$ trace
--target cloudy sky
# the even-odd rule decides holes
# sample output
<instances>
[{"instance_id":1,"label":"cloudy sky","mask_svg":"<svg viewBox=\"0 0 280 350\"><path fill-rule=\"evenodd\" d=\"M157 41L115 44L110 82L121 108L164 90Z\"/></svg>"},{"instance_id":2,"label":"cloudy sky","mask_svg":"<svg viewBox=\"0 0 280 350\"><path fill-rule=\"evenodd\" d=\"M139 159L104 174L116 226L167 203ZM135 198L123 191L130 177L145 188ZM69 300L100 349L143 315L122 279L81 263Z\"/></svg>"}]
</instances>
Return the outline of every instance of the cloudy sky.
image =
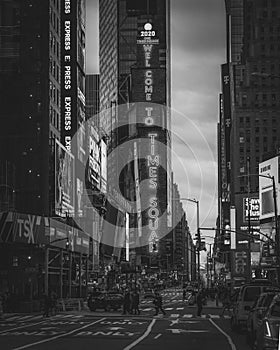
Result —
<instances>
[{"instance_id":1,"label":"cloudy sky","mask_svg":"<svg viewBox=\"0 0 280 350\"><path fill-rule=\"evenodd\" d=\"M225 19L224 0L171 0L171 48L172 82L172 110L173 152L173 168L175 176L175 181L178 185L182 197L195 198L200 201L200 227L214 227L217 214L217 134L218 108L218 98L221 87L220 82L220 66L225 60ZM98 73L98 0L87 0L87 36L86 40L87 50L87 73ZM194 234L196 228L196 206L192 203L183 200L184 207L186 211L191 230ZM214 235L212 231L202 231L203 235ZM213 243L213 239L205 238L209 243Z\"/></svg>"}]
</instances>

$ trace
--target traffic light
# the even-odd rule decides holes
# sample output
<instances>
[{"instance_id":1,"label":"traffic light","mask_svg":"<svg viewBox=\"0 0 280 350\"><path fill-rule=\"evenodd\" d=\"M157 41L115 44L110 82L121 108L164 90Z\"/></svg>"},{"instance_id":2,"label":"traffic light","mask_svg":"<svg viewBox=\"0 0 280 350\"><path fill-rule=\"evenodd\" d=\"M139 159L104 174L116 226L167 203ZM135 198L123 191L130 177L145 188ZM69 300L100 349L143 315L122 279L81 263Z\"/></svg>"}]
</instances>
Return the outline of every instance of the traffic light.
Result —
<instances>
[{"instance_id":1,"label":"traffic light","mask_svg":"<svg viewBox=\"0 0 280 350\"><path fill-rule=\"evenodd\" d=\"M224 233L223 231L224 239L224 245L230 245L230 225L228 224L226 224L224 228Z\"/></svg>"},{"instance_id":2,"label":"traffic light","mask_svg":"<svg viewBox=\"0 0 280 350\"><path fill-rule=\"evenodd\" d=\"M68 238L67 239L65 245L66 250L69 250L70 248L70 242Z\"/></svg>"},{"instance_id":3,"label":"traffic light","mask_svg":"<svg viewBox=\"0 0 280 350\"><path fill-rule=\"evenodd\" d=\"M196 246L198 251L202 250L201 249L201 238L200 231L199 228L196 234L195 233Z\"/></svg>"}]
</instances>

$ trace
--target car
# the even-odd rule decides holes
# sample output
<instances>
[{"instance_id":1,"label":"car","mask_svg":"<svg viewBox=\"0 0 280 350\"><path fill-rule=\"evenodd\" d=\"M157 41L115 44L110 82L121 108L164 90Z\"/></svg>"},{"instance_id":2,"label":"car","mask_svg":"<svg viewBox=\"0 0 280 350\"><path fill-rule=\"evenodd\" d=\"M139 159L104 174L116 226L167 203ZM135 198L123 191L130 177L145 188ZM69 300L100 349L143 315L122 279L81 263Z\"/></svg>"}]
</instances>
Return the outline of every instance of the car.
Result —
<instances>
[{"instance_id":1,"label":"car","mask_svg":"<svg viewBox=\"0 0 280 350\"><path fill-rule=\"evenodd\" d=\"M233 309L231 319L230 321L232 330L238 330L246 326L249 312L253 305L256 299L260 294L269 290L273 287L271 282L267 280L256 280L242 286L241 287L238 293L236 300L233 304Z\"/></svg>"},{"instance_id":2,"label":"car","mask_svg":"<svg viewBox=\"0 0 280 350\"><path fill-rule=\"evenodd\" d=\"M254 340L253 349L258 350L279 350L279 338L280 316L280 293L277 293L273 299L264 316L261 323L256 332L256 336Z\"/></svg>"},{"instance_id":3,"label":"car","mask_svg":"<svg viewBox=\"0 0 280 350\"><path fill-rule=\"evenodd\" d=\"M107 311L106 294L106 292L98 291L100 292L94 292L89 295L87 303L90 310L90 311L94 311L97 309L104 309L104 311Z\"/></svg>"},{"instance_id":4,"label":"car","mask_svg":"<svg viewBox=\"0 0 280 350\"><path fill-rule=\"evenodd\" d=\"M254 304L249 312L247 322L247 329L246 338L247 342L249 345L253 345L255 341L257 330L259 328L265 313L267 309L268 308L277 292L275 289L274 291L270 291L260 294L260 295L256 300ZM278 291L279 293L279 288Z\"/></svg>"},{"instance_id":5,"label":"car","mask_svg":"<svg viewBox=\"0 0 280 350\"><path fill-rule=\"evenodd\" d=\"M105 298L106 300L106 306L107 310L112 309L115 311L116 311L122 307L123 305L123 295L117 292L112 291L107 293Z\"/></svg>"}]
</instances>

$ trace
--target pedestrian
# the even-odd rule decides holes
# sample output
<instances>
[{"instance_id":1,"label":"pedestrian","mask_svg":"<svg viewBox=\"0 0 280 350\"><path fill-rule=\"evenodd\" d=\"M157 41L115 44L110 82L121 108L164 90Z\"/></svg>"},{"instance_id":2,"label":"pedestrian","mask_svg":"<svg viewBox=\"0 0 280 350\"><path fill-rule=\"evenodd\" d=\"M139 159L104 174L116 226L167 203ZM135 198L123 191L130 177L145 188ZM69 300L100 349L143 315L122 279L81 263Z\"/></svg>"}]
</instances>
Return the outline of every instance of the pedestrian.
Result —
<instances>
[{"instance_id":1,"label":"pedestrian","mask_svg":"<svg viewBox=\"0 0 280 350\"><path fill-rule=\"evenodd\" d=\"M155 316L157 316L159 311L160 311L164 314L162 315L166 315L166 312L164 311L162 303L163 303L162 298L162 297L158 291L155 294L154 304L155 306Z\"/></svg>"},{"instance_id":2,"label":"pedestrian","mask_svg":"<svg viewBox=\"0 0 280 350\"><path fill-rule=\"evenodd\" d=\"M50 310L52 315L55 315L57 311L57 295L53 290L50 295Z\"/></svg>"},{"instance_id":3,"label":"pedestrian","mask_svg":"<svg viewBox=\"0 0 280 350\"><path fill-rule=\"evenodd\" d=\"M230 294L228 290L225 290L223 298L223 308L221 316L223 316L225 311L227 310L230 311L231 309L231 301Z\"/></svg>"},{"instance_id":4,"label":"pedestrian","mask_svg":"<svg viewBox=\"0 0 280 350\"><path fill-rule=\"evenodd\" d=\"M132 313L136 315L137 313L139 316L140 312L139 307L140 298L139 294L137 290L135 290L132 296Z\"/></svg>"},{"instance_id":5,"label":"pedestrian","mask_svg":"<svg viewBox=\"0 0 280 350\"><path fill-rule=\"evenodd\" d=\"M185 301L186 297L186 290L184 287L183 292L183 301Z\"/></svg>"},{"instance_id":6,"label":"pedestrian","mask_svg":"<svg viewBox=\"0 0 280 350\"><path fill-rule=\"evenodd\" d=\"M127 312L130 313L131 302L130 297L130 293L128 289L126 289L124 294L123 305L123 315L126 315Z\"/></svg>"},{"instance_id":7,"label":"pedestrian","mask_svg":"<svg viewBox=\"0 0 280 350\"><path fill-rule=\"evenodd\" d=\"M49 314L51 306L51 300L49 294L45 293L47 294L44 294L44 310L43 317L49 317Z\"/></svg>"},{"instance_id":8,"label":"pedestrian","mask_svg":"<svg viewBox=\"0 0 280 350\"><path fill-rule=\"evenodd\" d=\"M199 291L196 298L197 306L197 316L200 317L202 312L203 304L204 301L203 294L202 290L199 290Z\"/></svg>"},{"instance_id":9,"label":"pedestrian","mask_svg":"<svg viewBox=\"0 0 280 350\"><path fill-rule=\"evenodd\" d=\"M217 288L215 290L215 299L216 307L220 306L219 305L219 292Z\"/></svg>"}]
</instances>

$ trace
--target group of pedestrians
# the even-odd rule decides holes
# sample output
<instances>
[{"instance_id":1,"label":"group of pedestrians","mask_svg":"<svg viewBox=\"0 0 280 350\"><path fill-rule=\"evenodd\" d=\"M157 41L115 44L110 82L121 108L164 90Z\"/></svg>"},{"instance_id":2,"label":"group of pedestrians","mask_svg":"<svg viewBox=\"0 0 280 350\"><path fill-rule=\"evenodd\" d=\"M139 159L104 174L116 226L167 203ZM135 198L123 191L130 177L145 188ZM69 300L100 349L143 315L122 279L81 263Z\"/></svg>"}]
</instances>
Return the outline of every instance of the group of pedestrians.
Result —
<instances>
[{"instance_id":1,"label":"group of pedestrians","mask_svg":"<svg viewBox=\"0 0 280 350\"><path fill-rule=\"evenodd\" d=\"M137 290L130 292L127 288L124 293L123 304L123 315L129 314L140 315L140 311L139 307L140 301L140 296L138 291ZM162 297L158 291L156 291L155 294L153 302L155 309L155 316L159 314L160 311L163 315L167 315L164 309L163 308L163 301Z\"/></svg>"},{"instance_id":2,"label":"group of pedestrians","mask_svg":"<svg viewBox=\"0 0 280 350\"><path fill-rule=\"evenodd\" d=\"M126 315L127 313L132 314L140 314L139 306L140 300L140 296L138 291L136 290L132 292L130 292L127 288L124 293L123 306L123 315Z\"/></svg>"}]
</instances>

